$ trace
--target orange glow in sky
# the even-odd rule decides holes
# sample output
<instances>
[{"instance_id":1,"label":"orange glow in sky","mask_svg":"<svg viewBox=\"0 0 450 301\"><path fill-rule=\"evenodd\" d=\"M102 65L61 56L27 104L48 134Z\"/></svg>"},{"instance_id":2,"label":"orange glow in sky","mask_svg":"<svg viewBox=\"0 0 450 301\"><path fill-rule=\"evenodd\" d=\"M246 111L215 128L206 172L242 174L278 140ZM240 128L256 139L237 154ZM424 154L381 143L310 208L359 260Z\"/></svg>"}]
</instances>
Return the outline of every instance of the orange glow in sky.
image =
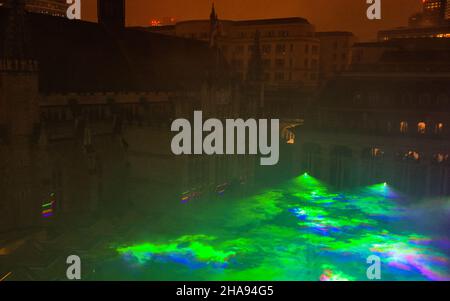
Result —
<instances>
[{"instance_id":1,"label":"orange glow in sky","mask_svg":"<svg viewBox=\"0 0 450 301\"><path fill-rule=\"evenodd\" d=\"M412 14L422 11L422 0L382 0L382 20L371 21L367 19L366 14L367 7L366 0L241 0L214 0L219 18L235 20L286 17L304 17L314 24L319 31L339 30L352 31L363 40L375 39L378 30L402 26L406 26L409 18ZM172 16L178 20L208 19L213 0L127 0L127 26L149 26L149 20L160 20L166 16ZM83 19L96 21L96 0L83 1L82 11Z\"/></svg>"}]
</instances>

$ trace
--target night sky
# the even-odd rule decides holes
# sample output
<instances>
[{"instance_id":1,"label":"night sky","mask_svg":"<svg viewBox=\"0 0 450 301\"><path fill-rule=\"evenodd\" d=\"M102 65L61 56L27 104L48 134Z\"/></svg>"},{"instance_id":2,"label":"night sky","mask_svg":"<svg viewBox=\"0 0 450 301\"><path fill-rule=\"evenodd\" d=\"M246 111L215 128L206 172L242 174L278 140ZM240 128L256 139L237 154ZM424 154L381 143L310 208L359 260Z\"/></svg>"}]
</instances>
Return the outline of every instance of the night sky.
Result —
<instances>
[{"instance_id":1,"label":"night sky","mask_svg":"<svg viewBox=\"0 0 450 301\"><path fill-rule=\"evenodd\" d=\"M323 31L330 30L345 30L354 32L361 40L375 39L377 30L407 25L408 16L421 10L421 0L382 0L382 21L369 21L366 17L366 11L367 7L366 0L214 0L220 18L233 20L267 18L300 16L306 18L315 25L317 30ZM212 0L127 0L127 25L131 26L140 25L148 25L151 19L169 17L174 17L179 20L205 19L209 17ZM84 0L82 2L83 18L92 21L96 20L96 0Z\"/></svg>"}]
</instances>

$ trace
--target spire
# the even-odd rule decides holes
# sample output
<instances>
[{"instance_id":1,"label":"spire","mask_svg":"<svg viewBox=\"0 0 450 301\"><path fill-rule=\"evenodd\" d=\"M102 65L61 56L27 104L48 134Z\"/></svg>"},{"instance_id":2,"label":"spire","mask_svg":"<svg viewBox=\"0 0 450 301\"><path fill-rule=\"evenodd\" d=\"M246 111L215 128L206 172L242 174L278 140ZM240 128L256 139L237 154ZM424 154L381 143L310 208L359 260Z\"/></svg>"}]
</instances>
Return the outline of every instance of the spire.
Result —
<instances>
[{"instance_id":1,"label":"spire","mask_svg":"<svg viewBox=\"0 0 450 301\"><path fill-rule=\"evenodd\" d=\"M255 33L254 43L253 46L252 55L250 59L249 64L247 79L251 81L261 81L263 78L263 73L262 58L260 40L260 32L257 30Z\"/></svg>"},{"instance_id":2,"label":"spire","mask_svg":"<svg viewBox=\"0 0 450 301\"><path fill-rule=\"evenodd\" d=\"M30 38L29 29L27 22L25 8L25 0L9 0L7 3L8 10L3 43L1 56L2 62L2 66L4 69L27 70L36 66L34 60Z\"/></svg>"},{"instance_id":3,"label":"spire","mask_svg":"<svg viewBox=\"0 0 450 301\"><path fill-rule=\"evenodd\" d=\"M216 46L217 46L217 38L219 35L219 21L217 13L216 14L214 3L212 5L211 15L210 13L210 47L212 48Z\"/></svg>"},{"instance_id":4,"label":"spire","mask_svg":"<svg viewBox=\"0 0 450 301\"><path fill-rule=\"evenodd\" d=\"M215 9L215 5L213 1L212 6L212 8L210 16L211 23L214 19L214 21L217 21L218 17L216 12Z\"/></svg>"}]
</instances>

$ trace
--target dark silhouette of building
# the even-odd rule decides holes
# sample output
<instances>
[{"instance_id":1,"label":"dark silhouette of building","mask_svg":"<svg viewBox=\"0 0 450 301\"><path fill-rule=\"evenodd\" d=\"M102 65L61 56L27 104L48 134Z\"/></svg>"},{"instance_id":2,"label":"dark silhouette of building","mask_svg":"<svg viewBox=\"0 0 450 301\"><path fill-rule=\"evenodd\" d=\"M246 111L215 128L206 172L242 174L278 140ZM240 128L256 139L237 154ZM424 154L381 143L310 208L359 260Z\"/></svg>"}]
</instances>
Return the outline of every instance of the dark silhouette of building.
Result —
<instances>
[{"instance_id":1,"label":"dark silhouette of building","mask_svg":"<svg viewBox=\"0 0 450 301\"><path fill-rule=\"evenodd\" d=\"M30 12L39 13L62 17L66 17L66 13L69 6L65 0L24 0L26 10ZM9 0L0 0L0 7L8 4Z\"/></svg>"},{"instance_id":2,"label":"dark silhouette of building","mask_svg":"<svg viewBox=\"0 0 450 301\"><path fill-rule=\"evenodd\" d=\"M23 1L11 0L9 7L0 7L0 209L4 216L0 221L0 231L39 228L45 223L40 214L42 205L50 195L55 195L58 208L55 221L68 223L93 212L111 211L116 205L129 199L162 201L163 197L154 198L155 194L167 192L176 194L205 180L216 185L229 180L232 176L242 175L243 160L224 164L223 160L204 160L196 159L194 164L188 159L177 159L170 153L170 121L177 117L189 117L194 109L231 115L237 106L233 102L235 92L227 80L226 66L207 43L132 29L123 28L123 1L99 1L105 5L99 13L100 24L26 12ZM201 166L203 177L189 177ZM217 168L218 161L227 169ZM215 109L219 100L221 110ZM187 175L175 178L174 174ZM214 70L218 75L210 76Z\"/></svg>"},{"instance_id":3,"label":"dark silhouette of building","mask_svg":"<svg viewBox=\"0 0 450 301\"><path fill-rule=\"evenodd\" d=\"M109 27L116 28L121 28L125 27L125 0L97 0L98 21L99 23Z\"/></svg>"},{"instance_id":4,"label":"dark silhouette of building","mask_svg":"<svg viewBox=\"0 0 450 301\"><path fill-rule=\"evenodd\" d=\"M417 13L409 18L408 27L403 27L379 31L378 36L379 40L386 40L398 38L422 38L427 37L450 38L450 21L448 17L448 12L449 2L446 0L423 0L423 8L422 12Z\"/></svg>"}]
</instances>

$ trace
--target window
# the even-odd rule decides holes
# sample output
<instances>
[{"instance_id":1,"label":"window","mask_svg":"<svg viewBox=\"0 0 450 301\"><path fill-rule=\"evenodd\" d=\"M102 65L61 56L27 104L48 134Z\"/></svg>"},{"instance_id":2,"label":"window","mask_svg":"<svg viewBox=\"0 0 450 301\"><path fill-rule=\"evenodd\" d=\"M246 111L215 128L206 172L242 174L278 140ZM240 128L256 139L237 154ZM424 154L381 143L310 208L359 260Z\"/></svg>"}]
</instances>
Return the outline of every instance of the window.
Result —
<instances>
[{"instance_id":1,"label":"window","mask_svg":"<svg viewBox=\"0 0 450 301\"><path fill-rule=\"evenodd\" d=\"M284 80L284 73L282 72L276 72L275 75L275 80L280 81Z\"/></svg>"},{"instance_id":2,"label":"window","mask_svg":"<svg viewBox=\"0 0 450 301\"><path fill-rule=\"evenodd\" d=\"M243 45L239 45L235 47L235 53L238 54L243 54L244 52L244 47Z\"/></svg>"},{"instance_id":3,"label":"window","mask_svg":"<svg viewBox=\"0 0 450 301\"><path fill-rule=\"evenodd\" d=\"M420 154L418 152L414 151L408 151L408 152L404 154L404 159L407 160L411 160L416 161L420 160Z\"/></svg>"},{"instance_id":4,"label":"window","mask_svg":"<svg viewBox=\"0 0 450 301\"><path fill-rule=\"evenodd\" d=\"M438 134L442 134L444 129L444 124L442 123L437 123L435 127L435 133Z\"/></svg>"},{"instance_id":5,"label":"window","mask_svg":"<svg viewBox=\"0 0 450 301\"><path fill-rule=\"evenodd\" d=\"M309 44L306 44L305 47L305 53L309 53Z\"/></svg>"},{"instance_id":6,"label":"window","mask_svg":"<svg viewBox=\"0 0 450 301\"><path fill-rule=\"evenodd\" d=\"M429 105L431 102L431 95L426 93L425 94L421 94L419 97L419 105Z\"/></svg>"},{"instance_id":7,"label":"window","mask_svg":"<svg viewBox=\"0 0 450 301\"><path fill-rule=\"evenodd\" d=\"M404 134L408 132L408 123L406 121L402 121L401 123L400 121L400 133L403 133Z\"/></svg>"},{"instance_id":8,"label":"window","mask_svg":"<svg viewBox=\"0 0 450 301\"><path fill-rule=\"evenodd\" d=\"M377 147L374 147L370 148L365 148L362 153L362 158L367 159L382 159L384 155L384 151L381 149Z\"/></svg>"},{"instance_id":9,"label":"window","mask_svg":"<svg viewBox=\"0 0 450 301\"><path fill-rule=\"evenodd\" d=\"M447 95L445 94L439 94L437 98L438 105L448 105L449 103L449 99Z\"/></svg>"},{"instance_id":10,"label":"window","mask_svg":"<svg viewBox=\"0 0 450 301\"><path fill-rule=\"evenodd\" d=\"M271 66L271 60L269 59L266 59L262 60L263 67L266 68L270 68Z\"/></svg>"},{"instance_id":11,"label":"window","mask_svg":"<svg viewBox=\"0 0 450 301\"><path fill-rule=\"evenodd\" d=\"M271 45L269 44L266 44L262 45L261 49L263 54L270 54L271 52Z\"/></svg>"},{"instance_id":12,"label":"window","mask_svg":"<svg viewBox=\"0 0 450 301\"><path fill-rule=\"evenodd\" d=\"M371 156L374 158L381 158L384 154L384 152L379 148L372 148L371 151Z\"/></svg>"},{"instance_id":13,"label":"window","mask_svg":"<svg viewBox=\"0 0 450 301\"><path fill-rule=\"evenodd\" d=\"M318 46L317 45L313 45L312 48L312 53L314 54L318 54Z\"/></svg>"},{"instance_id":14,"label":"window","mask_svg":"<svg viewBox=\"0 0 450 301\"><path fill-rule=\"evenodd\" d=\"M446 154L439 153L435 155L434 156L433 158L436 163L443 163L448 162L449 158L449 156L450 155Z\"/></svg>"},{"instance_id":15,"label":"window","mask_svg":"<svg viewBox=\"0 0 450 301\"><path fill-rule=\"evenodd\" d=\"M275 64L276 68L284 68L285 64L285 60L283 59L276 59Z\"/></svg>"},{"instance_id":16,"label":"window","mask_svg":"<svg viewBox=\"0 0 450 301\"><path fill-rule=\"evenodd\" d=\"M286 52L286 45L284 44L277 44L276 46L276 50L277 54L283 54L283 56Z\"/></svg>"},{"instance_id":17,"label":"window","mask_svg":"<svg viewBox=\"0 0 450 301\"><path fill-rule=\"evenodd\" d=\"M426 123L424 122L419 122L417 127L419 135L420 134L425 134L426 132Z\"/></svg>"},{"instance_id":18,"label":"window","mask_svg":"<svg viewBox=\"0 0 450 301\"><path fill-rule=\"evenodd\" d=\"M255 46L253 45L248 45L247 49L249 57L250 56L252 56L254 52Z\"/></svg>"}]
</instances>

